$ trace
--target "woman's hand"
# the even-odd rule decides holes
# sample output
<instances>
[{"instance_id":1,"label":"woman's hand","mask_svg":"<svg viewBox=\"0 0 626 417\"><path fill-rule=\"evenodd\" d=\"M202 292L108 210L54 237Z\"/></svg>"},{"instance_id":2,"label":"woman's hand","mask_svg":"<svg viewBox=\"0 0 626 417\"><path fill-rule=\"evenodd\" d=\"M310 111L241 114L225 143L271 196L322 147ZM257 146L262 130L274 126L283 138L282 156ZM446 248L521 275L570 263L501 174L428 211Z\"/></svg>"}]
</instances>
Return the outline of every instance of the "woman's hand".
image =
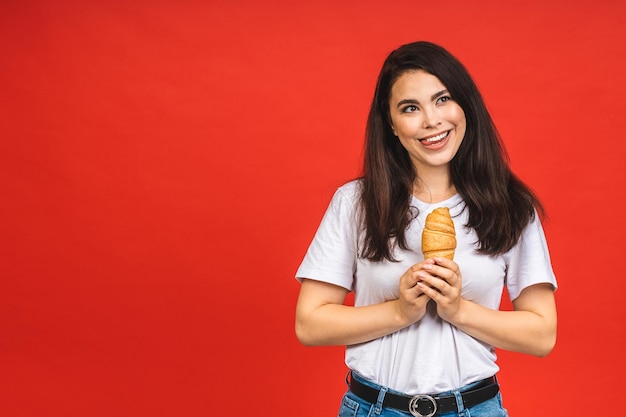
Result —
<instances>
[{"instance_id":1,"label":"woman's hand","mask_svg":"<svg viewBox=\"0 0 626 417\"><path fill-rule=\"evenodd\" d=\"M399 279L399 294L398 298L371 305L355 307L343 304L349 290L332 284L311 279L303 279L296 309L296 335L304 345L348 345L366 342L390 334L413 324L422 319L426 311L426 307L430 299L417 284L420 280L420 274L424 274L434 262L429 260L418 263L409 268Z\"/></svg>"},{"instance_id":2,"label":"woman's hand","mask_svg":"<svg viewBox=\"0 0 626 417\"><path fill-rule=\"evenodd\" d=\"M553 349L556 339L556 310L552 285L548 283L540 283L525 288L513 303L514 311L502 311L490 309L461 297L462 278L458 265L453 261L443 258L435 258L434 262L424 264L423 270L417 273L420 280L416 286L429 298L436 302L438 315L446 321L475 338L498 348L540 356L545 356Z\"/></svg>"},{"instance_id":3,"label":"woman's hand","mask_svg":"<svg viewBox=\"0 0 626 417\"><path fill-rule=\"evenodd\" d=\"M462 300L461 295L462 279L458 264L446 258L435 258L424 261L422 268L424 269L416 274L419 280L416 286L418 290L437 303L437 311L439 316L446 321L453 322L455 315L459 312Z\"/></svg>"},{"instance_id":4,"label":"woman's hand","mask_svg":"<svg viewBox=\"0 0 626 417\"><path fill-rule=\"evenodd\" d=\"M399 286L399 298L397 301L397 307L399 316L404 317L407 322L411 324L421 320L425 313L427 304L430 299L426 295L423 290L418 284L421 281L427 267L430 267L433 262L428 260L416 264L411 267L400 277Z\"/></svg>"},{"instance_id":5,"label":"woman's hand","mask_svg":"<svg viewBox=\"0 0 626 417\"><path fill-rule=\"evenodd\" d=\"M430 300L415 287L417 280L412 273L407 272L400 277L401 294L399 299L393 299L376 304L357 307L343 304L348 290L339 286L325 282L311 279L303 279L296 308L296 334L301 343L308 345L348 345L366 342L393 333L410 325L424 316L426 303ZM419 267L412 267L414 272L422 269Z\"/></svg>"}]
</instances>

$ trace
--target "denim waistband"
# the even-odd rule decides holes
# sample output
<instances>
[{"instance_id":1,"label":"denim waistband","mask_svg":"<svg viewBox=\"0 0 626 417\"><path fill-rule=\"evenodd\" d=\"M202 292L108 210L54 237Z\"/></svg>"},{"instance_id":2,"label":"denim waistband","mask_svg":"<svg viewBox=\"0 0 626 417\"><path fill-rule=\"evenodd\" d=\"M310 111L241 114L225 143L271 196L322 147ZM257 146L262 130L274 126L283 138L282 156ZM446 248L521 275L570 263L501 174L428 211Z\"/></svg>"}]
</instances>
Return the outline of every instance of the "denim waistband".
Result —
<instances>
[{"instance_id":1,"label":"denim waistband","mask_svg":"<svg viewBox=\"0 0 626 417\"><path fill-rule=\"evenodd\" d=\"M353 393L372 404L378 409L389 407L408 412L417 416L425 415L430 416L438 415L440 411L444 413L453 411L459 412L468 407L479 404L495 396L499 390L497 380L495 376L471 383L457 389L434 393L411 395L385 387L369 380L356 372L349 372L345 379Z\"/></svg>"}]
</instances>

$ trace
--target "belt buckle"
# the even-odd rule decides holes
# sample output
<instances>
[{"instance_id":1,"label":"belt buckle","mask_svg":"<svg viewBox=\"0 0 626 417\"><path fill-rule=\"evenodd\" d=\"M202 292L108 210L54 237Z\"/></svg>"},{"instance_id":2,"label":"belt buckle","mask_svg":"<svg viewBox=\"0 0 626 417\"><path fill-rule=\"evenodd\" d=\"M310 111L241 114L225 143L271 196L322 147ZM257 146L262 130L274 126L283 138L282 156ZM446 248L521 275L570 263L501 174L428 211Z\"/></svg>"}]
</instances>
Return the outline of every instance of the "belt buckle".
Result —
<instances>
[{"instance_id":1,"label":"belt buckle","mask_svg":"<svg viewBox=\"0 0 626 417\"><path fill-rule=\"evenodd\" d=\"M409 402L409 411L413 416L418 417L431 417L435 415L437 411L437 402L432 396L428 395L414 395ZM432 405L432 411L427 414L421 414L419 411L419 405L421 400L425 400L429 401Z\"/></svg>"}]
</instances>

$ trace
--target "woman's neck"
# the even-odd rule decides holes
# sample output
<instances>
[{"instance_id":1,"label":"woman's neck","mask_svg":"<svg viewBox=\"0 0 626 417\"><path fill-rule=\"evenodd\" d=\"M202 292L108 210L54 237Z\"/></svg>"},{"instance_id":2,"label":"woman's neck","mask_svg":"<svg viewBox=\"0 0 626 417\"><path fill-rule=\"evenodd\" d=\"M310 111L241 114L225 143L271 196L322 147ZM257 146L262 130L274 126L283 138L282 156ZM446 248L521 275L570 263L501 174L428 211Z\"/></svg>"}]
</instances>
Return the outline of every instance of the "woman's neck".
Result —
<instances>
[{"instance_id":1,"label":"woman's neck","mask_svg":"<svg viewBox=\"0 0 626 417\"><path fill-rule=\"evenodd\" d=\"M448 199L456 194L456 189L449 176L440 174L425 177L421 176L414 181L413 190L415 197L424 202L431 203L437 203Z\"/></svg>"}]
</instances>

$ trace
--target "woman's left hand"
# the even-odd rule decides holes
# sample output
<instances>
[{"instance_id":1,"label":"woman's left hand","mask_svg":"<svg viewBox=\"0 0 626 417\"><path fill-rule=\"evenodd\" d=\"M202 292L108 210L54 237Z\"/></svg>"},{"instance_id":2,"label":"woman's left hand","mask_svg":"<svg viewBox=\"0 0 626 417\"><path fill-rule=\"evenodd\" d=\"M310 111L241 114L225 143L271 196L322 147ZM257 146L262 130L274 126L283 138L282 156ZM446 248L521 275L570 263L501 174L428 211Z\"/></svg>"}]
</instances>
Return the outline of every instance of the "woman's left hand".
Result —
<instances>
[{"instance_id":1,"label":"woman's left hand","mask_svg":"<svg viewBox=\"0 0 626 417\"><path fill-rule=\"evenodd\" d=\"M461 273L458 265L453 261L446 258L435 258L427 262L423 267L424 271L420 272L418 275L422 281L417 284L424 294L436 302L438 315L444 320L451 322L454 316L459 312L462 300L461 296L462 280Z\"/></svg>"}]
</instances>

